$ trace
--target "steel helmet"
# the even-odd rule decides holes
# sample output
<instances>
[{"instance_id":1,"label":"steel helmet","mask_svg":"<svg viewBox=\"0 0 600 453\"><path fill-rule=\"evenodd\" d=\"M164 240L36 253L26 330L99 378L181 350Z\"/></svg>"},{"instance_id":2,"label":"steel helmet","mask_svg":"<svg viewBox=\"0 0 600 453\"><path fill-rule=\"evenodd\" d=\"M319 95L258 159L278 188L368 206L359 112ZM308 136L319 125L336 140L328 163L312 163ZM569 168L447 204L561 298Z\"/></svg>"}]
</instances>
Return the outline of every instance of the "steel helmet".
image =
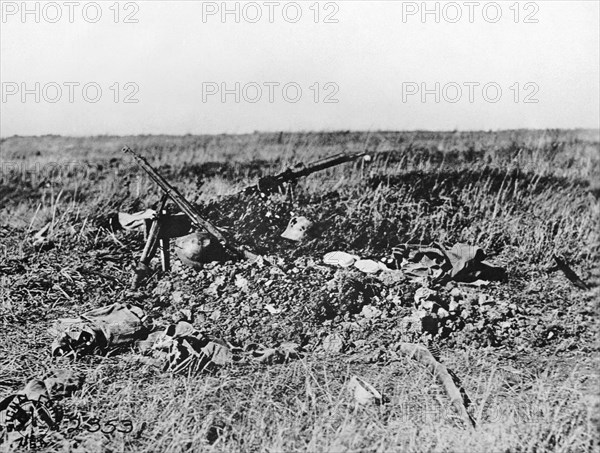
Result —
<instances>
[{"instance_id":1,"label":"steel helmet","mask_svg":"<svg viewBox=\"0 0 600 453\"><path fill-rule=\"evenodd\" d=\"M175 243L176 254L181 260L185 264L195 268L201 268L203 264L215 261L221 262L226 261L230 258L223 246L211 235L206 232L193 232L191 234L178 238Z\"/></svg>"}]
</instances>

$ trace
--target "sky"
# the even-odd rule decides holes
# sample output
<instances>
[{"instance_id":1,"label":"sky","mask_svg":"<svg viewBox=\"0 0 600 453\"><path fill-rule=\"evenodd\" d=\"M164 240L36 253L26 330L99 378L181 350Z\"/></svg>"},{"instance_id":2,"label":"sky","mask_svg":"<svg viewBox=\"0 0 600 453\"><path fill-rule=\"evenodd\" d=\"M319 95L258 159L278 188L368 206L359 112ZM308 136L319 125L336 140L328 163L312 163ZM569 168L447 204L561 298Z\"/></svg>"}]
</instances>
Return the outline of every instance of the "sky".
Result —
<instances>
[{"instance_id":1,"label":"sky","mask_svg":"<svg viewBox=\"0 0 600 453\"><path fill-rule=\"evenodd\" d=\"M27 2L2 0L0 26L0 136L59 134L63 135L190 134L242 133L258 131L357 130L477 130L525 128L598 128L600 120L600 13L598 1L405 2L401 1L283 1L235 2L175 1Z\"/></svg>"}]
</instances>

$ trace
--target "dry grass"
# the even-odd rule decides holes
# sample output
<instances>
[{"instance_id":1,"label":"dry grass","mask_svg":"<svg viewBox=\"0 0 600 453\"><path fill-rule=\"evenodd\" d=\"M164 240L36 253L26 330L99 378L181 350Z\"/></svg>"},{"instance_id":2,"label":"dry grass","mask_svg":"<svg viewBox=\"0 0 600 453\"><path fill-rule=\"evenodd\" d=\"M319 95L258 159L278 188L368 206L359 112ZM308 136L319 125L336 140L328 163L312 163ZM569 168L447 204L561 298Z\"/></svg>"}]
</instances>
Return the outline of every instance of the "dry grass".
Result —
<instances>
[{"instance_id":1,"label":"dry grass","mask_svg":"<svg viewBox=\"0 0 600 453\"><path fill-rule=\"evenodd\" d=\"M499 451L597 451L600 445L600 405L598 397L598 279L600 215L599 189L600 157L598 131L508 131L496 133L359 133L255 134L246 136L124 137L65 138L61 137L12 137L1 141L0 232L0 317L3 346L0 356L0 397L16 390L49 367L71 367L86 374L85 387L63 403L66 413L90 413L102 419L130 418L135 426L131 434L66 433L67 424L51 437L55 443L47 451ZM509 268L510 283L481 292L528 307L517 343L485 348L473 344L444 348L444 359L461 378L471 398L478 429L468 431L450 408L438 385L423 367L406 359L371 364L348 362L344 356L322 357L311 354L300 360L276 366L233 365L206 376L172 376L151 366L133 352L74 363L50 361L47 328L54 319L117 301L136 301L128 291L131 267L142 247L140 234L114 234L101 227L103 216L116 209L130 211L158 202L157 189L119 150L126 143L142 153L219 225L230 228L243 243L287 256L315 256L337 248L377 257L399 243L464 241L481 245ZM255 217L263 215L261 208L235 197L226 197L267 171L275 172L298 160L306 161L343 150L368 149L377 153L371 166L360 163L329 170L299 182L297 204L274 198L269 209L282 215L257 233ZM292 209L326 225L321 238L294 249L277 238ZM357 407L345 386L355 373L374 385L389 399L383 406ZM554 253L564 254L593 289L585 293L575 289L559 273L548 277L542 270ZM571 346L535 342L537 329L562 324ZM32 245L31 234L50 221L52 246L41 249ZM170 307L156 306L157 316L170 314Z\"/></svg>"}]
</instances>

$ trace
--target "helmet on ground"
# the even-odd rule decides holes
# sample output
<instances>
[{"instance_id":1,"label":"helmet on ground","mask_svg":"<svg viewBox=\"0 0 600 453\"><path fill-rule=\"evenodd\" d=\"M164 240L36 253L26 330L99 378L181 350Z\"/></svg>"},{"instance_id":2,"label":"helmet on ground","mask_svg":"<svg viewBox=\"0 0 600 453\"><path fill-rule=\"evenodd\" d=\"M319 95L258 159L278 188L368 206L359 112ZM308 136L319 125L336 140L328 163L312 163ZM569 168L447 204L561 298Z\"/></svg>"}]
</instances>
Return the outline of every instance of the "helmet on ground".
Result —
<instances>
[{"instance_id":1,"label":"helmet on ground","mask_svg":"<svg viewBox=\"0 0 600 453\"><path fill-rule=\"evenodd\" d=\"M303 216L298 216L291 219L286 229L281 236L282 237L290 240L297 241L301 241L305 236L308 231L313 225L313 224L310 220Z\"/></svg>"},{"instance_id":2,"label":"helmet on ground","mask_svg":"<svg viewBox=\"0 0 600 453\"><path fill-rule=\"evenodd\" d=\"M216 238L206 232L193 232L191 234L178 238L175 243L176 254L181 260L185 264L195 268L201 268L203 264L215 261L221 262L228 261L229 257L224 247L220 244Z\"/></svg>"}]
</instances>

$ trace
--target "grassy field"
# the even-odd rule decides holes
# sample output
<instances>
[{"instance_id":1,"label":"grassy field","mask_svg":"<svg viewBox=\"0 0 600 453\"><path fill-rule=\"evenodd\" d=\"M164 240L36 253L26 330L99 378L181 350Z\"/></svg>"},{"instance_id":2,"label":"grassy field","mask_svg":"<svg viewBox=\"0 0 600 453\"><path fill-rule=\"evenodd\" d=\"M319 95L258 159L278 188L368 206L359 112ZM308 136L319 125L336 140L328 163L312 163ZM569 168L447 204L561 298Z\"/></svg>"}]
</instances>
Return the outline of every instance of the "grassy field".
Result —
<instances>
[{"instance_id":1,"label":"grassy field","mask_svg":"<svg viewBox=\"0 0 600 453\"><path fill-rule=\"evenodd\" d=\"M46 451L265 451L448 451L493 452L596 451L600 448L599 343L600 223L600 139L598 130L499 131L495 132L356 132L188 136L10 137L0 141L0 398L17 391L29 380L55 369L74 369L86 377L82 389L60 402L65 413L133 421L134 430L127 434L67 430L67 422L48 435ZM404 328L414 309L415 284L385 286L382 282L359 281L375 290L359 293L381 313L375 318L348 308L356 296L343 285L347 276L320 265L324 252L341 250L379 259L399 244L449 244L464 242L480 246L508 271L508 281L477 288L456 285L439 289L443 298L456 288L477 307L459 328L439 334L442 359L460 378L473 403L470 410L478 428L466 428L432 375L420 364L392 353L399 340L423 342L424 335ZM276 365L243 360L206 374L185 377L162 371L149 357L132 350L71 361L51 358L48 328L56 320L115 302L134 303L144 308L158 326L168 325L182 308L192 310L196 328L244 348L253 342L272 347L289 340L302 345L303 357ZM131 275L144 244L141 232L114 232L107 228L107 215L119 211L132 212L156 205L161 192L120 149L126 144L143 155L213 222L257 253L279 257L280 274L248 264L227 262L196 272L175 263L170 274L155 273L141 290L130 291ZM276 195L266 202L235 194L261 176L335 153L365 150L372 152L373 161L350 163L308 177L298 183L295 200ZM300 245L279 238L292 214L306 216L318 224L318 233ZM384 405L357 406L347 384L353 375L361 376L384 394ZM554 254L563 255L590 289L577 289L560 272L546 273ZM340 353L323 352L323 337L338 332L350 346ZM50 222L49 235L43 246L35 245L32 234ZM248 279L247 290L235 286L237 275ZM263 309L268 302L283 311L274 315Z\"/></svg>"}]
</instances>

